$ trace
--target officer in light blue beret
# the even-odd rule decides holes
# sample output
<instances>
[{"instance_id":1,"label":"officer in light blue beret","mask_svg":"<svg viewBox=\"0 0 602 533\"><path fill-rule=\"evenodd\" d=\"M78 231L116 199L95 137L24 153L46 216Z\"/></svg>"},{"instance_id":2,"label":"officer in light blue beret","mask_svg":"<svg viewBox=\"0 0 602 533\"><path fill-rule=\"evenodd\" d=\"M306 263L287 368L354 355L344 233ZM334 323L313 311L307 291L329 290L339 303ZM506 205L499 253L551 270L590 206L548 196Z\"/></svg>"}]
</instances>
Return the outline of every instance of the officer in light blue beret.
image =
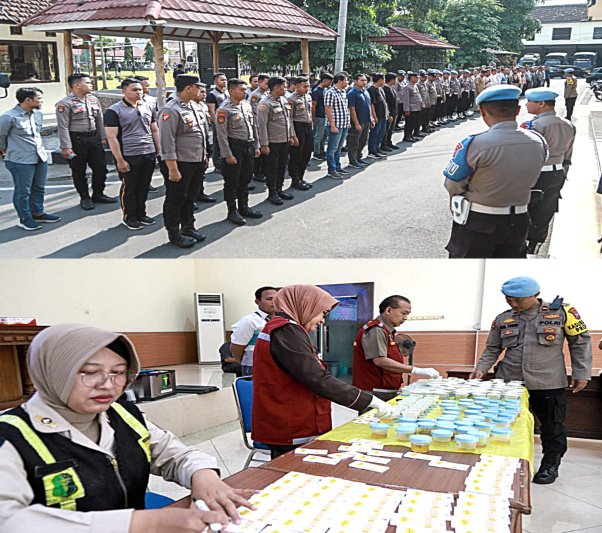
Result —
<instances>
[{"instance_id":1,"label":"officer in light blue beret","mask_svg":"<svg viewBox=\"0 0 602 533\"><path fill-rule=\"evenodd\" d=\"M518 100L521 92L519 88L509 85L497 85L483 90L476 98L484 122L490 127L487 131L469 136L459 143L451 160L443 172L446 179L444 185L450 196L450 205L453 216L451 236L446 248L450 258L516 258L525 256L524 244L529 224L527 209L531 194L531 189L537 181L544 163L548 156L547 144L540 134L519 127L516 121L520 109Z\"/></svg>"},{"instance_id":2,"label":"officer in light blue beret","mask_svg":"<svg viewBox=\"0 0 602 533\"><path fill-rule=\"evenodd\" d=\"M568 68L564 70L565 76L564 93L566 112L566 119L571 120L575 104L578 96L577 79L574 75L574 68Z\"/></svg>"},{"instance_id":3,"label":"officer in light blue beret","mask_svg":"<svg viewBox=\"0 0 602 533\"><path fill-rule=\"evenodd\" d=\"M537 257L540 247L547 237L549 225L555 213L558 212L561 193L571 162L576 129L572 122L558 116L555 111L555 102L559 94L555 91L548 88L541 87L527 90L525 94L527 111L534 115L533 119L523 123L521 127L538 132L545 138L549 148L549 156L542 167L540 177L532 190L529 205L530 224L526 244L526 253L529 258Z\"/></svg>"},{"instance_id":4,"label":"officer in light blue beret","mask_svg":"<svg viewBox=\"0 0 602 533\"><path fill-rule=\"evenodd\" d=\"M539 283L534 279L530 277L515 277L503 283L501 291L506 297L521 298L526 298L538 294L540 291Z\"/></svg>"}]
</instances>

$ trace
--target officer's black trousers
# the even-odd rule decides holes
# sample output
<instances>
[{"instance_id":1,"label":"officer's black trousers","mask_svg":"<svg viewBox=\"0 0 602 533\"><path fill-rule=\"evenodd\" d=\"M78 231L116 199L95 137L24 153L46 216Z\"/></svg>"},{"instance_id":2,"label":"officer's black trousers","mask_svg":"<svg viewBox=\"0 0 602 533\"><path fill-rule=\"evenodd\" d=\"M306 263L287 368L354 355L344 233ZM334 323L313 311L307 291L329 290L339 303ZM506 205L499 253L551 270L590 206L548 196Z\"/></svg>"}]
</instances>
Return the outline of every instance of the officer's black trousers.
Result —
<instances>
[{"instance_id":1,"label":"officer's black trousers","mask_svg":"<svg viewBox=\"0 0 602 533\"><path fill-rule=\"evenodd\" d=\"M212 123L213 142L212 149L212 160L214 167L216 171L221 171L221 163L222 163L220 150L219 143L217 139L217 135L216 126Z\"/></svg>"},{"instance_id":2,"label":"officer's black trousers","mask_svg":"<svg viewBox=\"0 0 602 533\"><path fill-rule=\"evenodd\" d=\"M450 116L457 112L458 96L457 94L453 94L449 97L448 104L448 113L446 113Z\"/></svg>"},{"instance_id":3,"label":"officer's black trousers","mask_svg":"<svg viewBox=\"0 0 602 533\"><path fill-rule=\"evenodd\" d=\"M556 453L562 455L567 451L567 442L566 429L564 423L566 416L566 411L567 403L565 389L552 389L550 390L529 390L530 399L529 400L532 412L536 415L540 422L540 433L543 453L546 454Z\"/></svg>"},{"instance_id":4,"label":"officer's black trousers","mask_svg":"<svg viewBox=\"0 0 602 533\"><path fill-rule=\"evenodd\" d=\"M458 99L457 112L460 113L464 113L467 111L468 107L469 100L469 96L468 92L462 92L459 97Z\"/></svg>"},{"instance_id":5,"label":"officer's black trousers","mask_svg":"<svg viewBox=\"0 0 602 533\"><path fill-rule=\"evenodd\" d=\"M237 209L237 201L238 203L238 208L248 207L248 185L252 178L254 159L254 149L253 144L230 138L228 140L232 154L237 160L237 164L227 164L225 157L222 161L222 173L224 180L224 196L229 212Z\"/></svg>"},{"instance_id":6,"label":"officer's black trousers","mask_svg":"<svg viewBox=\"0 0 602 533\"><path fill-rule=\"evenodd\" d=\"M397 109L395 125L398 126L402 120L404 120L403 104L401 103L397 103Z\"/></svg>"},{"instance_id":7,"label":"officer's black trousers","mask_svg":"<svg viewBox=\"0 0 602 533\"><path fill-rule=\"evenodd\" d=\"M566 119L571 120L574 108L576 101L577 97L573 97L569 98L565 98L566 114Z\"/></svg>"},{"instance_id":8,"label":"officer's black trousers","mask_svg":"<svg viewBox=\"0 0 602 533\"><path fill-rule=\"evenodd\" d=\"M266 158L267 157L262 154L260 156L254 159L254 166L253 175L257 177L264 177L265 175L265 166Z\"/></svg>"},{"instance_id":9,"label":"officer's black trousers","mask_svg":"<svg viewBox=\"0 0 602 533\"><path fill-rule=\"evenodd\" d=\"M440 97L439 97L435 106L435 120L439 120L443 117L444 103L442 98Z\"/></svg>"},{"instance_id":10,"label":"officer's black trousers","mask_svg":"<svg viewBox=\"0 0 602 533\"><path fill-rule=\"evenodd\" d=\"M409 115L405 117L404 134L404 138L412 138L416 130L416 127L419 122L419 117L420 111L411 111Z\"/></svg>"},{"instance_id":11,"label":"officer's black trousers","mask_svg":"<svg viewBox=\"0 0 602 533\"><path fill-rule=\"evenodd\" d=\"M450 239L446 247L450 258L520 258L525 256L524 245L529 223L529 213L514 215L493 215L474 212L470 212L467 222L464 226L453 222Z\"/></svg>"},{"instance_id":12,"label":"officer's black trousers","mask_svg":"<svg viewBox=\"0 0 602 533\"><path fill-rule=\"evenodd\" d=\"M357 131L354 124L351 125L347 138L347 146L349 161L352 162L356 162L362 158L364 148L366 146L370 130L370 122L366 123L360 123L361 131Z\"/></svg>"},{"instance_id":13,"label":"officer's black trousers","mask_svg":"<svg viewBox=\"0 0 602 533\"><path fill-rule=\"evenodd\" d=\"M289 142L282 142L280 143L270 143L269 146L270 152L266 159L265 173L268 190L271 192L282 190L284 181L285 172L289 154Z\"/></svg>"},{"instance_id":14,"label":"officer's black trousers","mask_svg":"<svg viewBox=\"0 0 602 533\"><path fill-rule=\"evenodd\" d=\"M423 108L420 113L420 123L422 132L427 133L427 131L429 127L429 119L430 113L428 108Z\"/></svg>"},{"instance_id":15,"label":"officer's black trousers","mask_svg":"<svg viewBox=\"0 0 602 533\"><path fill-rule=\"evenodd\" d=\"M126 173L118 173L121 180L120 196L121 206L125 220L136 219L146 215L146 202L150 185L155 168L157 154L154 152L149 154L130 156L124 156L124 158L130 166L130 171Z\"/></svg>"},{"instance_id":16,"label":"officer's black trousers","mask_svg":"<svg viewBox=\"0 0 602 533\"><path fill-rule=\"evenodd\" d=\"M288 172L293 180L302 180L310 160L313 149L313 132L311 124L297 121L293 122L296 136L299 142L299 146L290 146L290 157L288 167Z\"/></svg>"},{"instance_id":17,"label":"officer's black trousers","mask_svg":"<svg viewBox=\"0 0 602 533\"><path fill-rule=\"evenodd\" d=\"M107 173L104 150L101 141L100 136L83 136L75 132L70 132L70 136L72 145L72 149L76 157L67 161L71 169L75 188L82 199L90 197L86 175L86 169L89 164L92 171L92 196L100 196L104 191Z\"/></svg>"},{"instance_id":18,"label":"officer's black trousers","mask_svg":"<svg viewBox=\"0 0 602 533\"><path fill-rule=\"evenodd\" d=\"M532 191L531 198L528 209L531 220L527 238L528 242L544 243L547 237L548 228L554 213L558 212L561 190L567 177L563 170L552 171L542 172Z\"/></svg>"},{"instance_id":19,"label":"officer's black trousers","mask_svg":"<svg viewBox=\"0 0 602 533\"><path fill-rule=\"evenodd\" d=\"M471 90L469 94L469 99L468 106L470 107L474 105L476 96L474 90Z\"/></svg>"},{"instance_id":20,"label":"officer's black trousers","mask_svg":"<svg viewBox=\"0 0 602 533\"><path fill-rule=\"evenodd\" d=\"M163 215L165 228L169 231L177 232L181 229L194 229L194 201L198 197L204 168L204 162L177 162L177 167L183 179L177 182L169 180L169 172L166 164L162 161L160 165L160 169L165 181L165 198L163 206Z\"/></svg>"},{"instance_id":21,"label":"officer's black trousers","mask_svg":"<svg viewBox=\"0 0 602 533\"><path fill-rule=\"evenodd\" d=\"M394 130L395 125L397 118L396 116L393 116L392 120L388 122L388 123L385 135L381 144L382 147L389 147L393 145L392 137Z\"/></svg>"}]
</instances>

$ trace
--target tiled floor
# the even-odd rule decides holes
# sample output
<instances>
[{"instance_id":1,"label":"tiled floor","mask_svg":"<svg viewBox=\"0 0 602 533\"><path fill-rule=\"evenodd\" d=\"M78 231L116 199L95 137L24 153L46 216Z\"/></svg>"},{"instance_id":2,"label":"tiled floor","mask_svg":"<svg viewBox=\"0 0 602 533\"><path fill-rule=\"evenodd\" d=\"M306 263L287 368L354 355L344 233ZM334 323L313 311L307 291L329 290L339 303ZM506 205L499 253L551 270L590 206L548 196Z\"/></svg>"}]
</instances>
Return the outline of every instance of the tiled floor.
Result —
<instances>
[{"instance_id":1,"label":"tiled floor","mask_svg":"<svg viewBox=\"0 0 602 533\"><path fill-rule=\"evenodd\" d=\"M560 477L555 483L547 486L531 485L533 511L532 515L524 517L522 530L528 533L556 533L573 532L602 533L602 442L579 439L570 439L568 451L563 460ZM224 478L241 470L249 452L244 446L239 425L235 423L230 423L207 432L190 435L182 439L185 443L216 457ZM210 385L222 387L229 386L232 380L232 374L223 375L218 367L212 368L195 365L182 365L183 368L177 368L177 382L182 383ZM149 489L176 499L184 496L189 492L173 483L168 483L153 475ZM341 425L356 415L354 411L333 404L333 426ZM536 451L536 469L542 456ZM537 437L536 450L540 448Z\"/></svg>"}]
</instances>

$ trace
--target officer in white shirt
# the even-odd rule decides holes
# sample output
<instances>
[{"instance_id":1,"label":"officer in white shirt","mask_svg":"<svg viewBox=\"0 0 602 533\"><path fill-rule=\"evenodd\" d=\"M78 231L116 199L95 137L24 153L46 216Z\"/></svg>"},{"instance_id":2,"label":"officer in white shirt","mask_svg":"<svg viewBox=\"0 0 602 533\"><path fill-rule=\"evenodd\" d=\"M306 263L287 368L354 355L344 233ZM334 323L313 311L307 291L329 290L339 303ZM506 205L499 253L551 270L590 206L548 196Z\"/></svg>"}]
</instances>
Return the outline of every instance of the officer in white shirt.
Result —
<instances>
[{"instance_id":1,"label":"officer in white shirt","mask_svg":"<svg viewBox=\"0 0 602 533\"><path fill-rule=\"evenodd\" d=\"M236 360L241 362L242 368L242 375L247 376L252 375L253 367L253 354L256 342L260 332L262 331L266 323L272 316L275 311L273 303L273 299L277 292L276 288L269 286L259 288L255 292L255 302L258 307L254 312L243 317L237 322L232 327L231 343L230 347L232 355Z\"/></svg>"}]
</instances>

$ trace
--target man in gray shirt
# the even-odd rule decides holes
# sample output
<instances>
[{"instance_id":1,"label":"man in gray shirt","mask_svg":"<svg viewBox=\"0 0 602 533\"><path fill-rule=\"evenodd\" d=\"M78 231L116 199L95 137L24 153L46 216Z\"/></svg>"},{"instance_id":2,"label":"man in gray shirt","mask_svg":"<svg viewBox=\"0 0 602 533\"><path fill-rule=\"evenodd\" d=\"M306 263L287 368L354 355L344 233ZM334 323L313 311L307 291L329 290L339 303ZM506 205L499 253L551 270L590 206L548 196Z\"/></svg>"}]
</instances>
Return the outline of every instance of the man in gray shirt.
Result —
<instances>
[{"instance_id":1,"label":"man in gray shirt","mask_svg":"<svg viewBox=\"0 0 602 533\"><path fill-rule=\"evenodd\" d=\"M58 216L44 213L44 196L47 173L47 154L42 145L41 132L43 116L40 110L43 102L43 93L39 88L19 88L16 93L18 104L14 107L0 116L0 154L5 160L7 170L11 173L14 184L13 203L19 217L18 226L29 231L40 229L39 223L52 223L61 220Z\"/></svg>"}]
</instances>

